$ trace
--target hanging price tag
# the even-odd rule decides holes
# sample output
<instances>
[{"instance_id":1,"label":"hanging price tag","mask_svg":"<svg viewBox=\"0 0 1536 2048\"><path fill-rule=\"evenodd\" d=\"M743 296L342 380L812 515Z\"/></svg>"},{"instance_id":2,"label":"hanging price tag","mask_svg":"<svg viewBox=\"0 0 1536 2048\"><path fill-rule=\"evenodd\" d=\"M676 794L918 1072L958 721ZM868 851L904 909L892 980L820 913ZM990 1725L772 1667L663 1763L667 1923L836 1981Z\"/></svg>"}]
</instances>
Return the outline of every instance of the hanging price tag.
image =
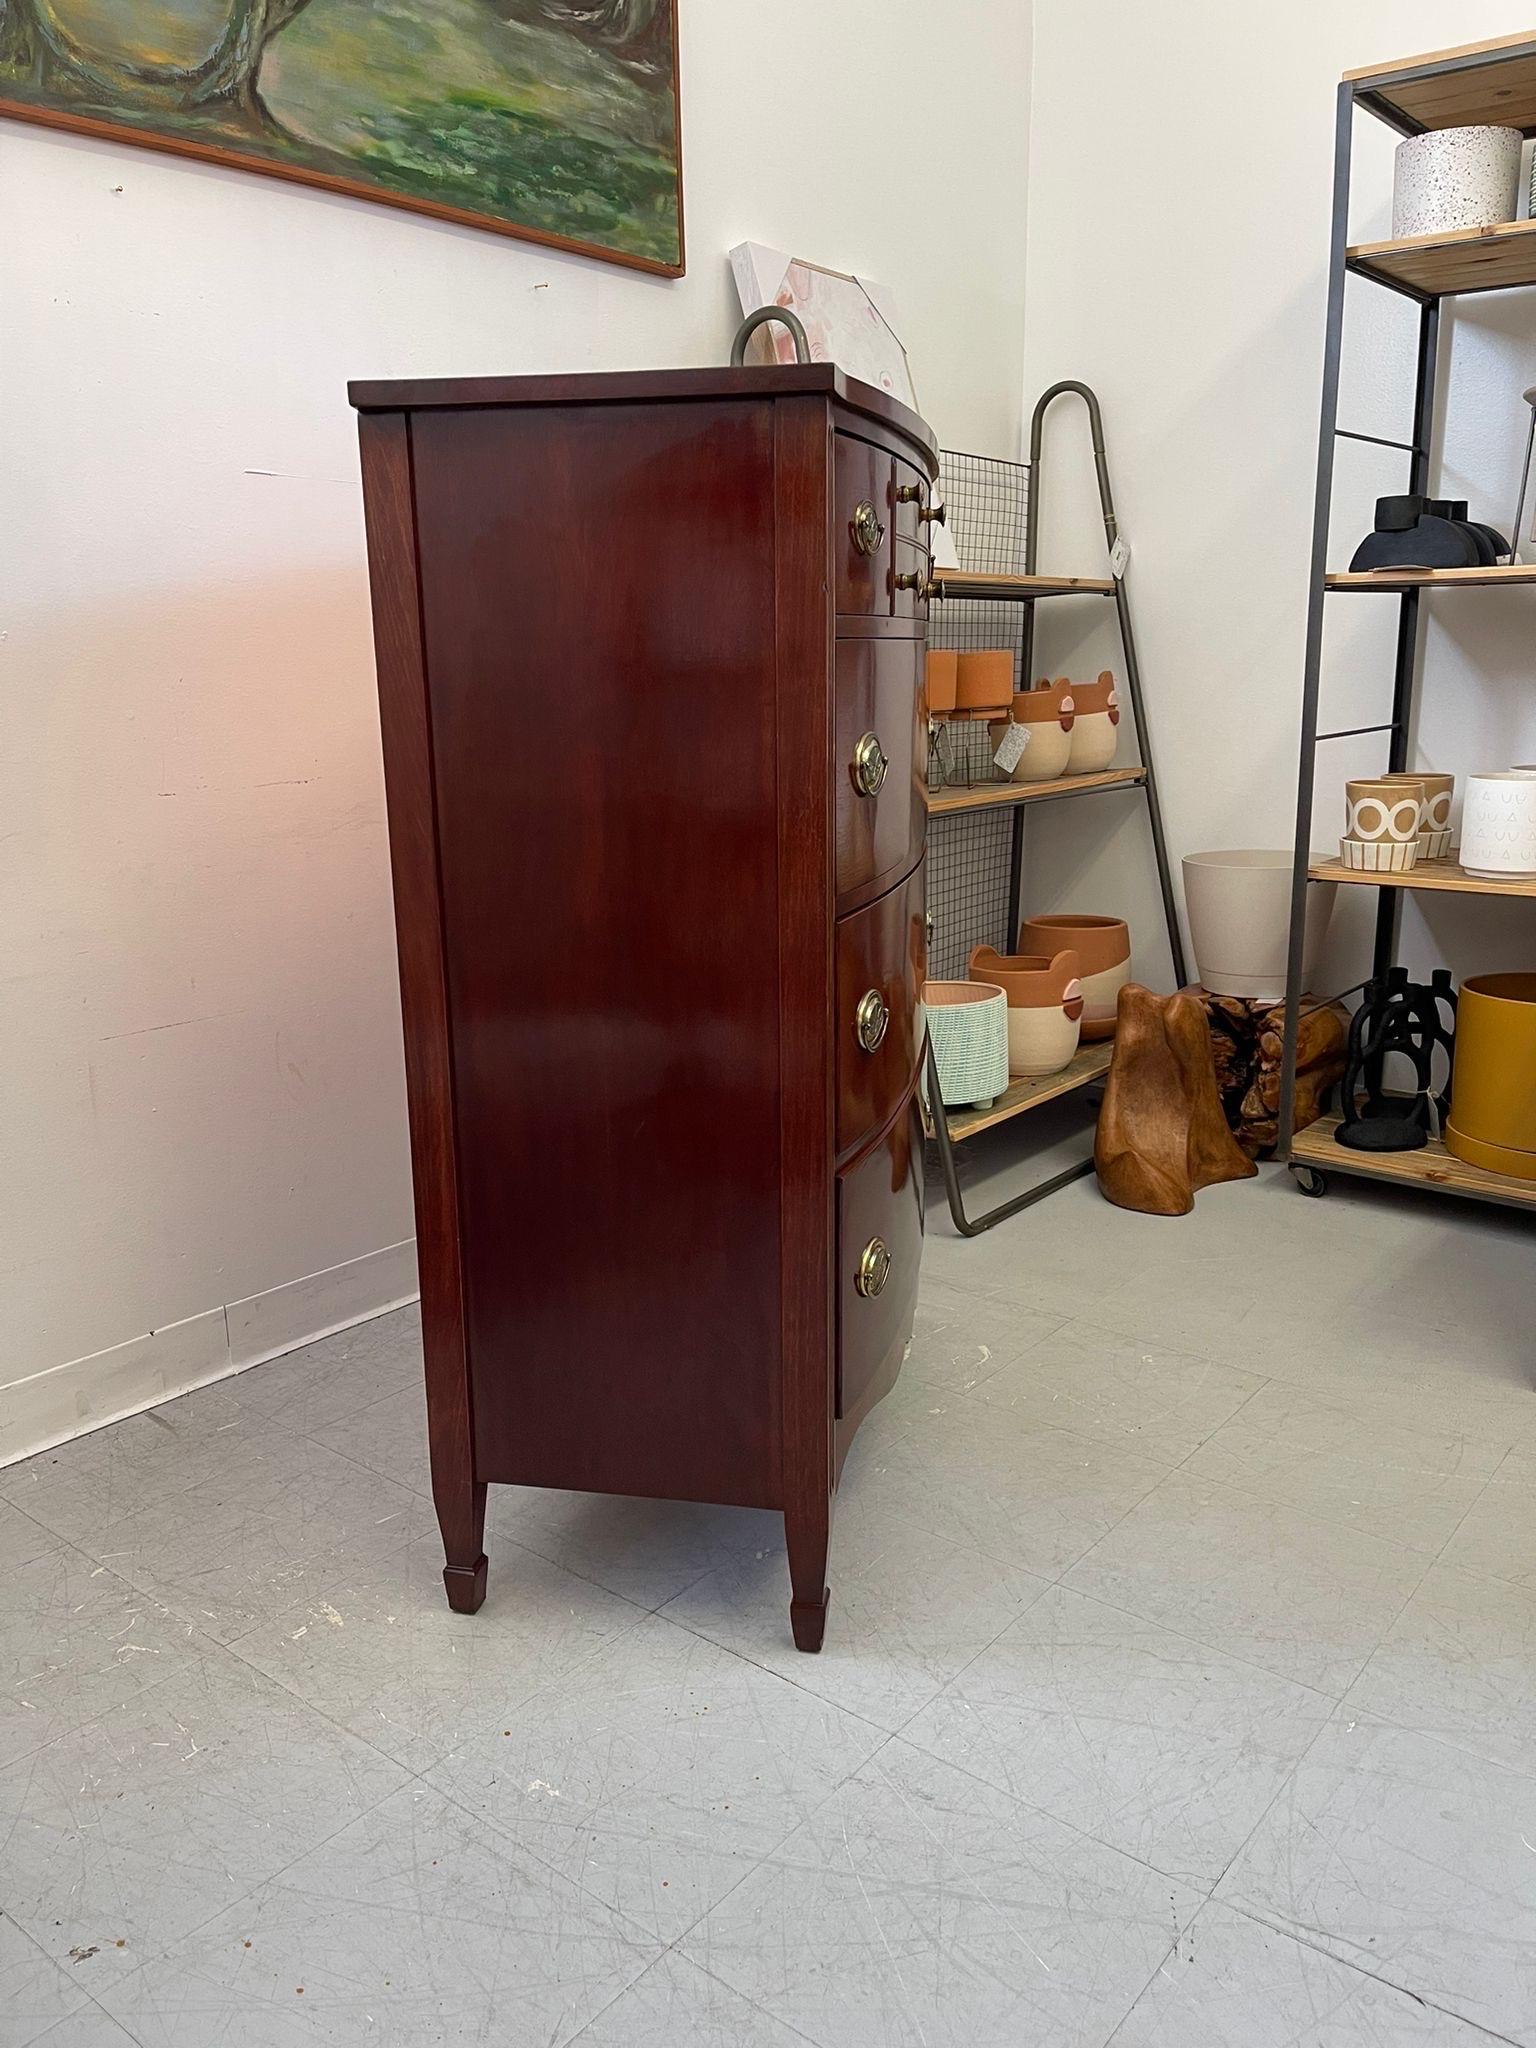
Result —
<instances>
[{"instance_id":1,"label":"hanging price tag","mask_svg":"<svg viewBox=\"0 0 1536 2048\"><path fill-rule=\"evenodd\" d=\"M1031 735L1029 726L1011 721L1008 728L993 757L995 766L1004 773L1010 775L1022 758L1030 743Z\"/></svg>"},{"instance_id":2,"label":"hanging price tag","mask_svg":"<svg viewBox=\"0 0 1536 2048\"><path fill-rule=\"evenodd\" d=\"M1123 577L1131 557L1130 547L1123 537L1117 537L1110 554L1110 564L1112 577L1117 580Z\"/></svg>"}]
</instances>

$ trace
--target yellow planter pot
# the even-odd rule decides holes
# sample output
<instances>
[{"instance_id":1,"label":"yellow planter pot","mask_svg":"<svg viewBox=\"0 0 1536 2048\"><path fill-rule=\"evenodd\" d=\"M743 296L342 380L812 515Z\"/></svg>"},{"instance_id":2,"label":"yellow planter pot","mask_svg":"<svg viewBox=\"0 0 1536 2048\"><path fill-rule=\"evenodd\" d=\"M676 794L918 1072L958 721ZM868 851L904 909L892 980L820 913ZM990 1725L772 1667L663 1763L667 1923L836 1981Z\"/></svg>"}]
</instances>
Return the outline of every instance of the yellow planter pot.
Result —
<instances>
[{"instance_id":1,"label":"yellow planter pot","mask_svg":"<svg viewBox=\"0 0 1536 2048\"><path fill-rule=\"evenodd\" d=\"M1470 1165L1536 1181L1536 973L1504 973L1471 977L1462 984L1458 1005L1451 1113L1443 1135L1447 1150Z\"/></svg>"}]
</instances>

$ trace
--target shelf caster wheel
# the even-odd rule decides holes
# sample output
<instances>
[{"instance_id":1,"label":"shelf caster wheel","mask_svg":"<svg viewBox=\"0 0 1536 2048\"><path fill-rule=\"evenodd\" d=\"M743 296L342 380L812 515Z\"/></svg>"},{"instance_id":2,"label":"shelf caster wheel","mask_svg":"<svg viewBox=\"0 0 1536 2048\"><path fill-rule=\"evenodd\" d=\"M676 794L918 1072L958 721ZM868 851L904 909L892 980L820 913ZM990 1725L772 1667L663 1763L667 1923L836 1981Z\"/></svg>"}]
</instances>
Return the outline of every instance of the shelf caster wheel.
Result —
<instances>
[{"instance_id":1,"label":"shelf caster wheel","mask_svg":"<svg viewBox=\"0 0 1536 2048\"><path fill-rule=\"evenodd\" d=\"M1302 1194L1313 1199L1319 1199L1326 1195L1330 1184L1328 1176L1323 1172L1309 1165L1291 1168L1297 1186Z\"/></svg>"}]
</instances>

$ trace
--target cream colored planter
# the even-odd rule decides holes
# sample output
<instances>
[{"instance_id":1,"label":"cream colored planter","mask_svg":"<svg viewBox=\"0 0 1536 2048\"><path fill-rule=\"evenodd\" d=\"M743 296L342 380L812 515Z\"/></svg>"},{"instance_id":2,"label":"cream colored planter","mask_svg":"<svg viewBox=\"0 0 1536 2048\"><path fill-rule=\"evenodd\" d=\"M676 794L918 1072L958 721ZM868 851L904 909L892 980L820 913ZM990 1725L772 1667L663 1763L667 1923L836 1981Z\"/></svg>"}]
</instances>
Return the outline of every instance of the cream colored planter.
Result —
<instances>
[{"instance_id":1,"label":"cream colored planter","mask_svg":"<svg viewBox=\"0 0 1536 2048\"><path fill-rule=\"evenodd\" d=\"M1290 851L1241 849L1187 855L1182 862L1191 937L1201 984L1212 993L1273 1002L1285 996L1293 856ZM1309 986L1336 896L1334 883L1314 883L1308 887L1302 986Z\"/></svg>"}]
</instances>

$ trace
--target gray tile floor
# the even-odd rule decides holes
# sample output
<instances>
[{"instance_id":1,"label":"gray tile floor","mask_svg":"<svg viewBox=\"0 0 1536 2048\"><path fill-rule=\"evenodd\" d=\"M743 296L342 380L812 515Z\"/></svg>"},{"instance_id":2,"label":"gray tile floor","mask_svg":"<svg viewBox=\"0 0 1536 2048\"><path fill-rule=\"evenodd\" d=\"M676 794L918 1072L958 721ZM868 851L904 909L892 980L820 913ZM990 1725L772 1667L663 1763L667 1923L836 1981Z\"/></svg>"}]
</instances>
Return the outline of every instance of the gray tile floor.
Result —
<instances>
[{"instance_id":1,"label":"gray tile floor","mask_svg":"<svg viewBox=\"0 0 1536 2048\"><path fill-rule=\"evenodd\" d=\"M1315 1204L1274 1174L1204 1194L1193 1218L1161 1223L1113 1211L1087 1182L974 1244L934 1219L916 1342L902 1382L855 1446L839 1510L827 1651L809 1660L787 1646L781 1532L769 1514L507 1492L493 1498L489 1602L473 1620L445 1611L427 1482L416 1314L387 1317L0 1473L0 2048L288 2048L288 2044L818 2048L1472 2048L1491 2039L1536 2045L1536 1319L1531 1227L1510 1217L1343 1190Z\"/></svg>"}]
</instances>

